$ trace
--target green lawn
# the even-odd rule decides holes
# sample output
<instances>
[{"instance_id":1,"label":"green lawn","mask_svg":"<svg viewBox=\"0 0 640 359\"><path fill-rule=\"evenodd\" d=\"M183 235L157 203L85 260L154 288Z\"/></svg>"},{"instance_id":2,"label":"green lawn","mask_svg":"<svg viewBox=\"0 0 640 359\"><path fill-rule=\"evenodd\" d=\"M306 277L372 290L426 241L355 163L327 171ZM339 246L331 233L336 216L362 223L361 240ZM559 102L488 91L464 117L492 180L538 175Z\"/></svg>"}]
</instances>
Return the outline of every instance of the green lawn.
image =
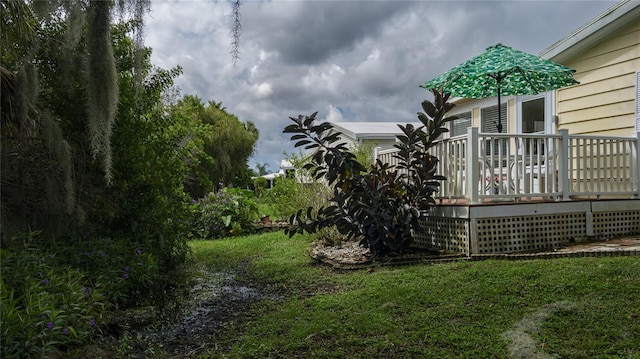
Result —
<instances>
[{"instance_id":1,"label":"green lawn","mask_svg":"<svg viewBox=\"0 0 640 359\"><path fill-rule=\"evenodd\" d=\"M515 358L640 358L640 257L569 258L548 260L459 262L433 265L426 264L398 267L379 267L372 271L340 272L314 262L305 254L310 238L299 236L289 239L281 232L222 240L191 242L197 264L231 268L248 263L250 279L269 284L286 294L284 299L261 301L253 308L249 320L238 328L230 329L220 351L209 351L201 357L256 358L381 358Z\"/></svg>"}]
</instances>

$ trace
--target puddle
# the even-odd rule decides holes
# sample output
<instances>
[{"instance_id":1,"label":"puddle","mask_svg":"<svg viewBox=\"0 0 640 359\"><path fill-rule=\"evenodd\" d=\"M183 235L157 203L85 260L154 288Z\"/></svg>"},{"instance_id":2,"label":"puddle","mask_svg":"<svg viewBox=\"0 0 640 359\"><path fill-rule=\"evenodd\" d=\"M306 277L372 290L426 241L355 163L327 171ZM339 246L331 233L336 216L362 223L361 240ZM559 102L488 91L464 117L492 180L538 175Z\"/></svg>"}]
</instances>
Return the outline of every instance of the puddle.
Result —
<instances>
[{"instance_id":1,"label":"puddle","mask_svg":"<svg viewBox=\"0 0 640 359\"><path fill-rule=\"evenodd\" d=\"M238 275L233 272L220 272L205 270L200 270L195 276L194 282L189 293L175 313L170 314L170 318L164 320L165 324L153 329L146 329L139 334L152 343L159 344L170 354L178 355L186 353L192 354L202 348L215 343L210 343L220 331L240 320L245 312L250 310L252 305L261 300L280 300L282 296L269 292L269 288L257 288L238 280Z\"/></svg>"}]
</instances>

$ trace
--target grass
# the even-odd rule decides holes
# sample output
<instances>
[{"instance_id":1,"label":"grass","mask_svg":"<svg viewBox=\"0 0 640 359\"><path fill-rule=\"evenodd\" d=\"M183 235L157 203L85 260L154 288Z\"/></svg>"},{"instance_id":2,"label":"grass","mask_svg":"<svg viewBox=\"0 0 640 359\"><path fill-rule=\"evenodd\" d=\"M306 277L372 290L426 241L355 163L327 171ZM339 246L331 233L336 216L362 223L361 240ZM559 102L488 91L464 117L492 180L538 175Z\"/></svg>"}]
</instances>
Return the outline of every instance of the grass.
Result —
<instances>
[{"instance_id":1,"label":"grass","mask_svg":"<svg viewBox=\"0 0 640 359\"><path fill-rule=\"evenodd\" d=\"M304 252L312 239L305 237L287 238L282 232L220 240L192 242L194 257L199 264L231 268L249 263L250 276L279 288L287 294L284 299L262 301L254 308L249 321L227 333L229 346L206 353L203 357L251 358L345 358L374 358L387 357L418 358L552 358L640 358L640 257L593 257L544 260L460 262L432 265L427 264L399 267L379 267L372 271L340 272L314 262Z\"/></svg>"}]
</instances>

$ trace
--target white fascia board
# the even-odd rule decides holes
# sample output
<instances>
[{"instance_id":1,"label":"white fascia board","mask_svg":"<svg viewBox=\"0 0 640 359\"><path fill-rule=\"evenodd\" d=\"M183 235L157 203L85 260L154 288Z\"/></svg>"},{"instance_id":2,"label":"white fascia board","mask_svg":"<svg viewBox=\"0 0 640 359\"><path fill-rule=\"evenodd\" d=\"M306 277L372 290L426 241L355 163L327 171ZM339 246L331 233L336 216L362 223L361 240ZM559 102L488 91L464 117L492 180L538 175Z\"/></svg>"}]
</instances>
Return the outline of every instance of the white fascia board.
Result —
<instances>
[{"instance_id":1,"label":"white fascia board","mask_svg":"<svg viewBox=\"0 0 640 359\"><path fill-rule=\"evenodd\" d=\"M617 3L605 11L541 52L539 57L561 63L598 43L608 35L632 21L637 19L640 14L640 1L621 0Z\"/></svg>"},{"instance_id":2,"label":"white fascia board","mask_svg":"<svg viewBox=\"0 0 640 359\"><path fill-rule=\"evenodd\" d=\"M346 128L335 122L328 122L331 123L333 125L334 129L338 131L344 135L347 136L353 140L357 140L357 134Z\"/></svg>"}]
</instances>

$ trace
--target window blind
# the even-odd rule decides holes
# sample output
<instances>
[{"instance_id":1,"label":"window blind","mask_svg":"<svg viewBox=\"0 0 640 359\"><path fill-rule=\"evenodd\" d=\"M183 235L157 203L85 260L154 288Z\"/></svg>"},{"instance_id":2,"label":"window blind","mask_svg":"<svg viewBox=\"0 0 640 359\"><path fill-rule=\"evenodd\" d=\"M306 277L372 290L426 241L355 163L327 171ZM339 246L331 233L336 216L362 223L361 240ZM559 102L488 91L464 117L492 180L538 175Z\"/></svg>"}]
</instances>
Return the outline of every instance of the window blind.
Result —
<instances>
[{"instance_id":1,"label":"window blind","mask_svg":"<svg viewBox=\"0 0 640 359\"><path fill-rule=\"evenodd\" d=\"M481 132L486 133L498 133L497 127L498 119L498 107L496 104L495 106L487 107L481 109ZM507 139L503 139L501 140L494 140L492 145L489 140L485 145L485 154L488 156L492 155L495 156L499 154L506 155L507 145ZM501 120L503 128L503 133L508 133L507 104L503 104L500 109L501 115Z\"/></svg>"},{"instance_id":2,"label":"window blind","mask_svg":"<svg viewBox=\"0 0 640 359\"><path fill-rule=\"evenodd\" d=\"M497 133L498 113L498 107L496 104L495 106L487 107L481 109L481 132L488 133ZM500 109L501 115L500 116L503 128L503 133L508 133L507 105L508 104L502 104Z\"/></svg>"},{"instance_id":3,"label":"window blind","mask_svg":"<svg viewBox=\"0 0 640 359\"><path fill-rule=\"evenodd\" d=\"M471 112L464 112L466 113L457 114L458 119L451 122L451 137L461 136L467 134L467 128L471 126L472 122L471 117Z\"/></svg>"}]
</instances>

